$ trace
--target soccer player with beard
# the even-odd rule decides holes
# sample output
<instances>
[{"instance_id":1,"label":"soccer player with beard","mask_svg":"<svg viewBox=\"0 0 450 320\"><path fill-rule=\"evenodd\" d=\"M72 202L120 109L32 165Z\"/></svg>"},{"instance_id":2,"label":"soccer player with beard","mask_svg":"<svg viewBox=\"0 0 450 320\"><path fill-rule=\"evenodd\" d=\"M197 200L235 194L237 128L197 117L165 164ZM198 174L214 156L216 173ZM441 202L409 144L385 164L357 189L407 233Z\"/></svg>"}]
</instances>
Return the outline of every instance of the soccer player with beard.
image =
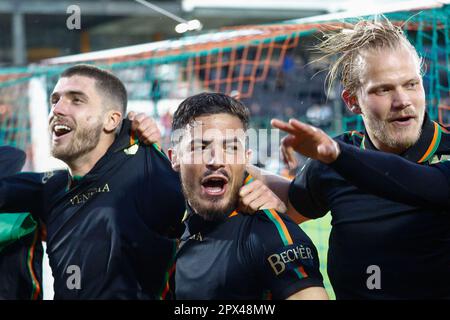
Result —
<instances>
[{"instance_id":1,"label":"soccer player with beard","mask_svg":"<svg viewBox=\"0 0 450 320\"><path fill-rule=\"evenodd\" d=\"M87 65L77 65L63 71L51 95L51 110L49 121L52 155L66 163L69 169L42 174L23 173L0 180L0 211L5 212L30 212L44 223L47 229L47 250L54 279L55 299L161 299L167 295L167 280L173 262L177 242L167 237L169 233L177 231L185 208L178 175L171 169L169 161L157 146L140 145L131 132L130 122L122 119L127 103L127 96L125 88L121 81L109 72Z\"/></svg>"},{"instance_id":2,"label":"soccer player with beard","mask_svg":"<svg viewBox=\"0 0 450 320\"><path fill-rule=\"evenodd\" d=\"M252 178L246 174L245 170L251 151L247 149L245 135L248 124L249 113L247 108L240 102L228 96L217 93L203 93L188 98L182 102L174 115L172 139L173 147L169 152L173 168L180 173L183 191L187 202L188 211L185 217L186 231L182 237L177 257L175 279L176 299L259 299L271 297L275 299L327 299L319 269L319 262L316 249L305 233L289 218L273 210L277 206L276 202L268 203L261 199L248 200L260 209L255 215L244 215L237 209L239 201L239 191L243 184Z\"/></svg>"},{"instance_id":3,"label":"soccer player with beard","mask_svg":"<svg viewBox=\"0 0 450 320\"><path fill-rule=\"evenodd\" d=\"M338 299L432 299L450 297L450 232L449 193L450 170L446 161L450 155L450 135L444 127L430 119L426 112L425 94L421 71L421 59L400 28L391 24L388 20L377 22L363 20L341 32L327 35L319 47L327 57L334 57L329 74L330 82L339 76L343 87L342 98L351 111L362 116L366 132L347 132L332 140L324 132L293 119L287 123L273 119L272 124L290 134L282 141L282 151L289 163L293 160L290 150L294 150L314 159L307 162L292 183L275 176L260 176L273 191L286 202L289 215L298 222L321 217L331 211L332 219L327 271Z\"/></svg>"}]
</instances>

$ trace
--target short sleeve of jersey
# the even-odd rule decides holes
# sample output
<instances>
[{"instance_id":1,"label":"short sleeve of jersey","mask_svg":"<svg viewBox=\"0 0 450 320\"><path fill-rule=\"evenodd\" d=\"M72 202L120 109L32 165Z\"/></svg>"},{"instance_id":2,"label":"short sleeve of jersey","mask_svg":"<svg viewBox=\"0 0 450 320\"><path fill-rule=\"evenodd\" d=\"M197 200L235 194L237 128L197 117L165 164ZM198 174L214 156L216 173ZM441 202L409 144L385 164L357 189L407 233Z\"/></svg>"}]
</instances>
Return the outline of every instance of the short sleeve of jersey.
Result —
<instances>
[{"instance_id":1,"label":"short sleeve of jersey","mask_svg":"<svg viewBox=\"0 0 450 320\"><path fill-rule=\"evenodd\" d=\"M159 232L174 237L180 237L184 227L182 220L185 210L185 202L178 173L173 170L170 162L166 156L155 144L151 146L145 146L146 170L143 189L139 192L144 205L144 214L147 215L151 214L151 217L147 217L151 222L152 226Z\"/></svg>"},{"instance_id":2,"label":"short sleeve of jersey","mask_svg":"<svg viewBox=\"0 0 450 320\"><path fill-rule=\"evenodd\" d=\"M320 185L320 181L323 169L323 165L319 161L308 159L305 165L301 169L291 184L289 190L289 200L293 207L303 216L314 219L324 216L329 210L327 207L327 203L323 195L323 191Z\"/></svg>"},{"instance_id":3,"label":"short sleeve of jersey","mask_svg":"<svg viewBox=\"0 0 450 320\"><path fill-rule=\"evenodd\" d=\"M308 236L302 231L300 227L287 217L279 214L273 210L264 210L264 212L257 213L264 215L253 225L249 243L252 247L251 251L253 270L257 269L257 277L264 289L269 291L273 299L285 299L298 292L309 287L323 287L323 280L320 270L320 265L317 250Z\"/></svg>"}]
</instances>

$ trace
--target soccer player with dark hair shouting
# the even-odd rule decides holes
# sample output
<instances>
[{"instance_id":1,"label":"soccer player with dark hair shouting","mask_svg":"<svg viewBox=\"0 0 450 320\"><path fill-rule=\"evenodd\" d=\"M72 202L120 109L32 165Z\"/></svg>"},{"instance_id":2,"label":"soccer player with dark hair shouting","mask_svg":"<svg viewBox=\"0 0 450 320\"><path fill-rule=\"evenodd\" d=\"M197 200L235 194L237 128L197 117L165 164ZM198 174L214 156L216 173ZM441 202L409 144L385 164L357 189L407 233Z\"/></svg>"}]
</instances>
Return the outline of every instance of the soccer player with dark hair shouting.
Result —
<instances>
[{"instance_id":1,"label":"soccer player with dark hair shouting","mask_svg":"<svg viewBox=\"0 0 450 320\"><path fill-rule=\"evenodd\" d=\"M292 183L276 176L260 176L276 194L287 203L289 215L298 222L321 217L331 210L332 222L328 260L328 273L338 299L395 299L450 298L450 219L448 201L448 164L442 163L450 154L450 137L446 129L430 119L425 110L425 96L421 73L421 59L400 28L387 21L371 22L363 20L342 32L330 34L319 47L328 56L339 56L332 65L329 76L330 82L339 76L343 86L342 98L351 111L362 116L366 132L348 132L332 140L321 131L294 120L287 123L277 120L272 121L272 125L289 133L282 143L282 150L288 162L292 162L292 149L313 158L301 170Z\"/></svg>"},{"instance_id":2,"label":"soccer player with dark hair shouting","mask_svg":"<svg viewBox=\"0 0 450 320\"><path fill-rule=\"evenodd\" d=\"M29 213L16 213L12 214L4 214L0 215L0 300L11 300L15 299L24 300L35 300L42 299L42 268L43 250L38 225L37 223ZM7 146L2 146L0 149L0 178L15 174L20 171L25 163L26 155L22 150Z\"/></svg>"},{"instance_id":3,"label":"soccer player with dark hair shouting","mask_svg":"<svg viewBox=\"0 0 450 320\"><path fill-rule=\"evenodd\" d=\"M176 264L175 283L177 299L261 299L269 297L276 299L327 299L319 269L319 262L316 249L305 233L290 219L273 209L283 207L279 199L271 193L268 199L268 188L258 190L257 199L247 199L246 203L259 210L253 215L245 215L238 209L240 188L250 179L245 170L250 154L245 141L249 114L247 108L240 102L228 96L217 93L203 93L188 98L182 102L174 115L172 137L173 147L169 152L174 170L180 172L182 187L188 205L188 210L185 218L186 230L182 237Z\"/></svg>"},{"instance_id":4,"label":"soccer player with dark hair shouting","mask_svg":"<svg viewBox=\"0 0 450 320\"><path fill-rule=\"evenodd\" d=\"M41 219L47 228L47 250L54 279L55 299L160 299L166 297L168 274L172 268L176 244L168 235L177 236L185 206L178 175L172 170L169 161L156 145L148 146L140 144L130 131L130 122L122 119L127 103L127 96L125 88L121 81L111 73L89 65L77 65L63 72L51 95L51 113L49 119L49 127L51 134L51 149L53 156L64 161L70 169L41 174L25 173L0 180L0 210L4 212L30 211L36 219Z\"/></svg>"}]
</instances>

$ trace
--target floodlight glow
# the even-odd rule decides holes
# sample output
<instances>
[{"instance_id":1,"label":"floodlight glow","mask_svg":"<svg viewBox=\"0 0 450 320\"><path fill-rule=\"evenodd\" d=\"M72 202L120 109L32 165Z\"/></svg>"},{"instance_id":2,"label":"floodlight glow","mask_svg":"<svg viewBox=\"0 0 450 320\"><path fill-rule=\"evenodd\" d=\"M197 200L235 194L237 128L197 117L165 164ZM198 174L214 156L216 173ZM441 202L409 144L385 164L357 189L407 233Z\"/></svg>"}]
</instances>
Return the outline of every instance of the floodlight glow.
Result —
<instances>
[{"instance_id":1,"label":"floodlight glow","mask_svg":"<svg viewBox=\"0 0 450 320\"><path fill-rule=\"evenodd\" d=\"M181 23L180 22L177 26L176 24L175 31L178 33L184 33L188 31L190 31L201 30L203 26L202 25L200 21L196 19L185 22Z\"/></svg>"}]
</instances>

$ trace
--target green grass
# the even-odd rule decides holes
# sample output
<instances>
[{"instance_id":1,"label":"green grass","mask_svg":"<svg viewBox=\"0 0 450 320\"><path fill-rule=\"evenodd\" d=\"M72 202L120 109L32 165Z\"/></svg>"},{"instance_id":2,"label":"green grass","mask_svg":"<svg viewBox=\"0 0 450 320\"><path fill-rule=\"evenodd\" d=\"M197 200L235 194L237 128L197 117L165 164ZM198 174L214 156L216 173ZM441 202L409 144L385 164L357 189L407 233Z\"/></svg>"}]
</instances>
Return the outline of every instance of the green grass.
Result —
<instances>
[{"instance_id":1,"label":"green grass","mask_svg":"<svg viewBox=\"0 0 450 320\"><path fill-rule=\"evenodd\" d=\"M320 264L320 270L324 279L325 288L330 298L331 299L335 300L335 295L331 285L329 279L327 272L327 257L329 236L331 228L331 214L328 213L322 218L305 222L300 225L303 230L311 239L315 245L317 249L319 254Z\"/></svg>"}]
</instances>

